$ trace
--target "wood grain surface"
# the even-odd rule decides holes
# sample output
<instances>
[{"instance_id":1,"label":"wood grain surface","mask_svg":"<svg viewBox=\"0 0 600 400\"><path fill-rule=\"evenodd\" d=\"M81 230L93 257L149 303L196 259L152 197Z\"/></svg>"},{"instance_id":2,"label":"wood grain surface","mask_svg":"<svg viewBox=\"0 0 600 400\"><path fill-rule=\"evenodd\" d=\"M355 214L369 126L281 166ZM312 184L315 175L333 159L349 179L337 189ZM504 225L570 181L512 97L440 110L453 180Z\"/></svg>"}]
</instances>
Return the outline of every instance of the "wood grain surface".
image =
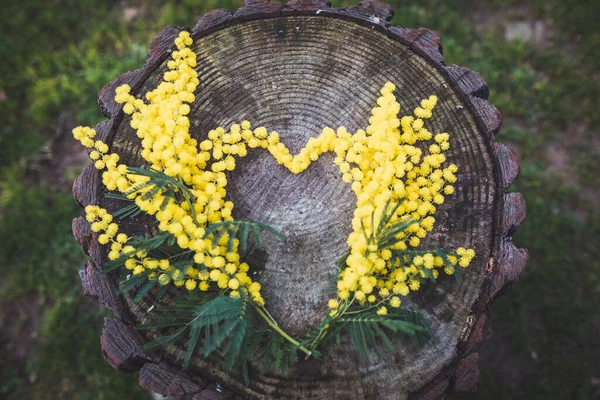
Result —
<instances>
[{"instance_id":1,"label":"wood grain surface","mask_svg":"<svg viewBox=\"0 0 600 400\"><path fill-rule=\"evenodd\" d=\"M245 386L239 376L225 374L217 354L206 360L196 358L187 372L181 371L182 348L172 345L158 353L146 354L141 346L148 338L131 327L143 321L155 302L150 294L137 306L127 296L117 296L114 276L98 272L106 256L83 218L74 220L73 233L92 260L80 271L85 293L101 301L116 317L107 319L101 345L108 363L123 371L141 370L140 384L159 393L176 396L193 395L195 399L254 398L343 399L372 399L437 398L451 391L470 391L477 385L478 375L476 345L486 336L489 325L488 311L492 298L517 279L527 262L527 251L513 247L512 236L525 217L525 203L521 195L505 191L518 174L518 165L513 148L492 143L503 117L486 99L489 91L483 77L467 69L443 64L439 34L426 29L413 30L390 26L392 8L375 0L365 0L359 5L340 10L329 7L325 0L293 0L284 6L263 0L249 0L236 14L219 9L206 14L191 31L198 60L199 86L190 116L192 136L204 139L209 130L244 120L279 132L282 140L294 153L326 126L344 126L350 131L365 128L381 87L388 81L395 82L403 114L412 112L422 98L435 94L440 100L427 126L433 132L449 132L451 146L447 160L459 166L456 190L436 212L436 228L422 244L429 248L472 247L478 254L459 282L446 276L403 299L404 306L422 311L433 328L436 339L421 349L402 345L380 359L359 360L347 342L333 352L325 350L322 358L299 362L287 375L251 373L251 386ZM292 175L266 152L255 150L238 163L238 168L229 176L228 192L235 205L235 218L252 218L272 225L289 236L286 245L266 237L265 268L260 278L268 308L284 329L300 337L319 322L327 309L328 293L336 275L335 261L344 253L356 200L348 184L343 182L331 156L324 156L301 175ZM151 44L146 66L117 78L99 93L99 105L108 119L95 129L127 165L141 165L140 143L114 98L114 88L128 82L133 94L140 96L160 83L175 38L181 28L168 27ZM74 184L74 196L81 205L98 204L114 211L119 204L104 198L99 174L90 164ZM124 226L127 232L146 233L152 220L139 219Z\"/></svg>"}]
</instances>

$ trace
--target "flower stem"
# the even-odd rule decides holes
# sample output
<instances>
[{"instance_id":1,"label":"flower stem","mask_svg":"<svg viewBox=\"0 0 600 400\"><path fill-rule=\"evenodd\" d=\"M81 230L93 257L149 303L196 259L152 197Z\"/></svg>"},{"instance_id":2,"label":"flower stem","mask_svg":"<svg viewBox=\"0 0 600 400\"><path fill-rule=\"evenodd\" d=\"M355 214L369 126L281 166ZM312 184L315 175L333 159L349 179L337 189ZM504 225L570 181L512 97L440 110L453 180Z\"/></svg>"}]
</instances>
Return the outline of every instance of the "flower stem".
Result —
<instances>
[{"instance_id":1,"label":"flower stem","mask_svg":"<svg viewBox=\"0 0 600 400\"><path fill-rule=\"evenodd\" d=\"M272 328L280 334L281 336L294 345L300 350L305 353L307 357L311 356L312 352L304 346L300 345L300 343L281 329L272 317L268 316L259 306L254 306L259 314L268 324Z\"/></svg>"}]
</instances>

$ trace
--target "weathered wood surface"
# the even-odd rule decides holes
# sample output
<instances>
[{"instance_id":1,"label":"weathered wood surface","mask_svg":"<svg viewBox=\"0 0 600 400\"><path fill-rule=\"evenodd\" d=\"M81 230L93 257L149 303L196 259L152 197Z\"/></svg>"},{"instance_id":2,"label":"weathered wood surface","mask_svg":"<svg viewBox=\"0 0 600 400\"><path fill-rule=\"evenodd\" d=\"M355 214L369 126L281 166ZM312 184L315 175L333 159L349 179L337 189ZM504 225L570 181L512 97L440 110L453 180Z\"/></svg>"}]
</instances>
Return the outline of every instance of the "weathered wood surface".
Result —
<instances>
[{"instance_id":1,"label":"weathered wood surface","mask_svg":"<svg viewBox=\"0 0 600 400\"><path fill-rule=\"evenodd\" d=\"M527 251L515 248L510 238L525 217L525 202L520 194L506 194L506 189L519 173L514 149L492 142L503 118L487 100L488 87L480 75L459 66L444 66L439 35L431 30L390 27L392 8L375 0L363 0L360 5L339 10L330 7L326 0L292 0L284 6L264 0L248 0L237 13L217 9L203 16L192 30L201 83L190 116L192 135L202 139L210 129L246 119L279 132L284 143L294 152L325 126L346 126L350 132L365 126L381 85L390 80L397 84L402 111L412 110L422 98L436 93L440 101L428 125L432 131L451 133L450 161L459 165L457 190L438 211L436 230L425 243L432 247L473 247L477 255L460 284L449 278L423 288L404 303L425 313L438 338L421 350L404 346L380 360L361 363L349 349L324 354L323 359L300 362L287 376L251 374L252 384L246 388L239 377L224 374L217 355L207 360L197 359L187 373L177 366L183 351L173 345L162 352L146 354L141 346L147 338L131 327L144 320L153 303L150 295L139 305L133 305L128 297L115 295L116 283L112 275L98 272L106 257L84 219L74 220L73 233L92 260L80 272L85 293L99 300L116 315L106 321L101 347L110 365L125 371L140 370L140 385L159 393L175 396L189 395L197 399L266 398L362 399L438 398L447 392L472 390L477 384L478 374L476 346L488 333L489 319L488 309L494 296L517 279L527 262ZM273 224L289 236L288 244L268 243L268 261L261 281L269 309L283 327L299 336L319 321L326 309L328 282L335 274L334 262L345 250L355 198L347 184L343 183L330 157L325 157L300 176L294 176L276 164L267 153L255 152L242 161L230 179L229 190L238 217L249 217ZM130 165L139 164L139 142L114 98L114 88L128 82L134 94L141 95L159 83L179 28L168 27L152 42L145 67L118 77L99 93L99 105L108 119L96 128L99 136ZM89 165L74 184L74 196L81 205L97 204L113 210L116 205L103 197L99 173ZM147 220L125 226L129 232L145 233Z\"/></svg>"}]
</instances>

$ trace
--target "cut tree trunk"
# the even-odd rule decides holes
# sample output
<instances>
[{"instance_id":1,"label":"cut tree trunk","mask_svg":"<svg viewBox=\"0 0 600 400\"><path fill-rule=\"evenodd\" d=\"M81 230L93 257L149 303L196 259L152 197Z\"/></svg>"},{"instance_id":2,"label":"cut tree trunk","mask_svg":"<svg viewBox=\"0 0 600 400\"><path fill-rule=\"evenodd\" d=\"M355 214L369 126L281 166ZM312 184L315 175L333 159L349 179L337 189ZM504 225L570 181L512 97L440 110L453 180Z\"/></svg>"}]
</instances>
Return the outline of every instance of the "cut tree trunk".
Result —
<instances>
[{"instance_id":1,"label":"cut tree trunk","mask_svg":"<svg viewBox=\"0 0 600 400\"><path fill-rule=\"evenodd\" d=\"M173 345L156 352L147 352L141 346L152 337L132 327L143 322L155 304L151 294L136 306L127 295L117 295L115 276L99 273L107 257L84 218L74 220L73 233L92 260L80 271L84 291L114 312L114 318L107 317L101 343L106 360L119 371L141 371L140 385L161 394L206 399L246 398L371 399L437 398L452 391L470 391L478 384L477 345L488 333L490 303L499 292L516 280L527 262L527 251L513 246L512 236L525 217L525 203L521 194L505 192L520 170L513 148L492 142L503 118L487 100L488 87L480 75L462 67L444 65L438 33L422 28L416 30L390 26L392 8L375 0L363 0L360 5L343 9L330 8L326 0L292 0L284 6L264 0L250 0L236 13L218 9L203 16L191 31L198 60L199 85L190 115L191 135L202 140L209 130L244 120L279 132L282 140L294 153L326 126L344 126L351 132L366 126L380 88L388 81L395 82L403 113L416 107L420 100L434 93L440 99L428 126L432 132L450 132L451 149L447 153L448 161L459 165L457 189L436 212L436 228L425 243L430 248L473 247L477 255L460 282L445 277L402 300L404 305L424 313L437 338L421 349L402 345L380 359L360 360L347 343L318 359L298 362L287 375L251 373L251 384L247 387L239 376L226 374L217 355L206 360L196 357L188 371L181 371L182 347ZM236 218L251 218L273 225L288 236L287 244L268 243L265 269L261 281L269 310L284 329L300 337L319 322L327 309L329 285L336 275L335 260L344 254L356 200L348 184L344 183L331 157L325 156L298 177L278 165L268 153L255 151L241 161L229 178L228 192L235 205ZM117 78L99 93L99 105L108 119L96 127L97 133L127 165L141 165L140 142L114 98L115 88L127 82L139 98L161 80L180 28L168 27L152 42L145 67ZM98 204L113 212L118 204L103 196L100 174L90 163L74 184L74 196L81 205ZM148 233L152 220L138 219L121 227L128 233Z\"/></svg>"}]
</instances>

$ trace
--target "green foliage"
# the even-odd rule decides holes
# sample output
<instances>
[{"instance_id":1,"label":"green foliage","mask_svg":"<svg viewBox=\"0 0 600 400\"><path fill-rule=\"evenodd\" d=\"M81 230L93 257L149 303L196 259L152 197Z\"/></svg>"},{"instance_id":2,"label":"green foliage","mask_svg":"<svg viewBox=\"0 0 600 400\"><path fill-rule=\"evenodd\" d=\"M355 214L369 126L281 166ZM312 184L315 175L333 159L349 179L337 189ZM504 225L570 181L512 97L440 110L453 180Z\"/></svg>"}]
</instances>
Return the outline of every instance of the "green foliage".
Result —
<instances>
[{"instance_id":1,"label":"green foliage","mask_svg":"<svg viewBox=\"0 0 600 400\"><path fill-rule=\"evenodd\" d=\"M120 220L124 220L129 218L133 218L141 214L143 212L139 207L134 201L135 200L129 199L126 195L119 193L106 193L104 197L121 200L126 202L130 202L132 203L112 213L112 216Z\"/></svg>"},{"instance_id":2,"label":"green foliage","mask_svg":"<svg viewBox=\"0 0 600 400\"><path fill-rule=\"evenodd\" d=\"M128 167L128 174L142 176L149 178L146 182L141 183L124 193L127 196L144 190L144 192L141 197L144 201L155 198L160 195L165 197L161 204L161 209L163 209L168 205L170 200L174 201L178 204L184 201L187 203L195 219L194 205L195 203L195 197L187 186L182 182L160 171L152 169Z\"/></svg>"},{"instance_id":3,"label":"green foliage","mask_svg":"<svg viewBox=\"0 0 600 400\"><path fill-rule=\"evenodd\" d=\"M138 44L133 44L124 56L118 58L113 55L101 57L96 48L88 48L84 50L72 45L60 55L66 65L60 67L66 70L53 76L37 78L30 94L31 98L28 111L30 117L42 124L50 124L49 116L58 114L65 109L77 105L78 109L76 114L77 120L84 124L95 124L103 117L98 107L80 107L79 105L96 104L97 92L108 82L123 72L139 68L143 63L146 57L147 51L146 47Z\"/></svg>"},{"instance_id":4,"label":"green foliage","mask_svg":"<svg viewBox=\"0 0 600 400\"><path fill-rule=\"evenodd\" d=\"M161 335L144 346L149 349L169 343L187 336L186 353L183 363L184 368L188 367L201 337L204 344L202 352L205 358L218 349L224 357L224 366L226 371L231 372L236 365L248 385L249 383L248 362L252 356L255 346L266 336L270 336L268 343L276 342L282 350L274 351L271 344L264 357L277 367L287 371L288 366L296 360L297 347L280 346L280 336L267 329L250 329L256 305L252 304L244 291L240 291L240 298L234 298L213 292L203 293L193 292L184 297L176 298L169 306L161 307L149 316L154 322L140 326L139 329L160 329ZM105 273L118 269L122 278L119 285L119 293L134 292L133 303L138 303L153 289L159 284L155 279L149 279L150 270L135 275L123 268L124 262L130 257L141 251L155 258L169 257L172 266L184 272L194 264L190 251L183 251L175 245L175 238L166 231L151 237L135 237L127 243L135 249L105 264ZM249 233L253 233L255 242L262 247L261 230L265 230L284 240L285 236L268 225L254 221L231 221L211 224L207 226L205 238L212 237L216 244L227 233L230 248L235 237L239 234L242 247L246 249ZM169 196L176 196L179 183L170 177L164 177L155 171L131 168L131 171L151 177L143 186L135 188L132 193L145 189L157 193L155 187L167 188L171 185ZM165 286L156 293L156 298L161 299ZM110 197L120 198L120 195Z\"/></svg>"},{"instance_id":5,"label":"green foliage","mask_svg":"<svg viewBox=\"0 0 600 400\"><path fill-rule=\"evenodd\" d=\"M284 375L287 375L290 366L298 361L298 347L292 344L283 337L272 330L264 330L264 335L266 339L263 342L263 347L264 351L260 355L263 361L261 372L264 373L269 370L274 371L278 371Z\"/></svg>"},{"instance_id":6,"label":"green foliage","mask_svg":"<svg viewBox=\"0 0 600 400\"><path fill-rule=\"evenodd\" d=\"M158 285L158 281L156 280L147 280L140 288L136 293L132 301L136 304L138 304L154 287ZM160 301L162 296L157 296L155 301Z\"/></svg>"},{"instance_id":7,"label":"green foliage","mask_svg":"<svg viewBox=\"0 0 600 400\"><path fill-rule=\"evenodd\" d=\"M250 231L258 247L263 247L263 241L260 231L264 230L274 235L282 241L286 240L285 235L268 225L257 221L249 220L236 220L232 221L226 221L208 224L205 231L205 239L213 235L213 246L216 246L226 233L227 235L227 243L228 251L232 251L234 239L239 238L241 251L245 252L248 246L248 240Z\"/></svg>"},{"instance_id":8,"label":"green foliage","mask_svg":"<svg viewBox=\"0 0 600 400\"><path fill-rule=\"evenodd\" d=\"M119 283L119 288L117 291L118 294L126 293L140 286L144 286L148 279L149 271L146 271L138 275L133 275L130 273L123 279Z\"/></svg>"},{"instance_id":9,"label":"green foliage","mask_svg":"<svg viewBox=\"0 0 600 400\"><path fill-rule=\"evenodd\" d=\"M0 183L0 257L3 265L2 272L5 277L0 294L13 296L33 291L38 291L58 295L69 290L73 280L74 266L81 262L83 255L77 244L72 238L71 227L71 219L78 214L78 210L71 196L62 194L47 186L27 186L27 180L21 168L3 169L4 176Z\"/></svg>"},{"instance_id":10,"label":"green foliage","mask_svg":"<svg viewBox=\"0 0 600 400\"><path fill-rule=\"evenodd\" d=\"M339 318L331 322L329 337L337 343L341 341L340 335L344 332L348 334L356 351L361 357L368 358L371 353L381 356L381 344L385 345L389 350L393 350L393 342L399 340L405 343L409 338L419 346L423 346L428 340L432 339L433 335L422 315L417 312L401 308L391 309L387 315L378 315L376 310L354 307Z\"/></svg>"},{"instance_id":11,"label":"green foliage","mask_svg":"<svg viewBox=\"0 0 600 400\"><path fill-rule=\"evenodd\" d=\"M444 266L455 272L455 278L460 281L460 275L449 260L448 255L456 256L456 254L447 252L441 249L427 250L404 250L392 248L398 243L407 239L402 236L397 236L404 233L410 227L414 224L419 223L419 220L415 220L410 217L401 220L394 223L391 222L398 209L403 203L404 199L392 206L392 201L388 200L382 212L378 223L375 226L375 211L371 215L371 226L376 227L367 236L363 221L361 221L364 234L368 244L375 244L379 250L390 249L392 255L390 266L393 270L400 268L404 271L412 262L415 256L423 256L430 253L434 255L442 258ZM350 253L347 253L335 263L339 270L344 266ZM435 277L430 269L422 268L421 271L425 274L425 278L435 281ZM422 281L420 274L415 276Z\"/></svg>"},{"instance_id":12,"label":"green foliage","mask_svg":"<svg viewBox=\"0 0 600 400\"><path fill-rule=\"evenodd\" d=\"M167 306L159 306L155 312L148 314L151 322L141 325L137 329L156 330L158 337L145 345L148 349L176 341L185 340L186 353L183 362L184 368L188 367L197 349L201 347L201 353L205 358L217 350L224 361L225 370L229 372L239 372L248 386L250 382L249 362L253 359L263 361L261 369L263 373L268 370L277 371L285 375L289 369L298 359L298 351L312 339L310 338L296 344L290 342L263 309L251 303L246 294L241 290L239 298L226 297L217 291L195 292L177 298ZM255 315L261 315L269 323L267 328L262 327ZM315 350L311 354L316 357L321 354ZM263 351L256 351L259 347Z\"/></svg>"},{"instance_id":13,"label":"green foliage","mask_svg":"<svg viewBox=\"0 0 600 400\"><path fill-rule=\"evenodd\" d=\"M166 344L180 338L184 333L188 332L187 349L183 364L187 368L196 349L201 334L204 344L202 353L206 359L215 350L220 349L224 359L225 371L232 372L234 365L239 367L245 380L249 385L248 368L247 363L252 355L249 340L249 335L256 335L257 331L249 329L253 318L253 307L244 292L240 291L240 298L235 298L224 296L197 295L189 297L183 301L175 300L175 304L163 308L155 314L150 314L150 318L158 321L157 322L141 326L140 329L163 328L176 328L170 334L158 337L145 345L147 349Z\"/></svg>"},{"instance_id":14,"label":"green foliage","mask_svg":"<svg viewBox=\"0 0 600 400\"><path fill-rule=\"evenodd\" d=\"M175 246L175 238L167 232L162 232L155 236L149 237L135 236L128 242L128 246L132 246L135 249L130 252L125 253L120 257L114 260L108 261L104 264L104 271L109 272L122 267L127 259L134 256L139 251L154 255L158 258L162 258L164 256L175 258L181 253L181 249Z\"/></svg>"},{"instance_id":15,"label":"green foliage","mask_svg":"<svg viewBox=\"0 0 600 400\"><path fill-rule=\"evenodd\" d=\"M64 295L46 312L42 322L41 337L38 349L39 358L30 366L30 375L36 377L34 384L28 387L22 398L63 398L89 400L101 399L110 400L123 397L134 399L146 398L148 394L138 386L137 381L126 375L117 373L106 363L101 354L99 346L99 334L102 329L102 320L106 313L98 310L80 294L77 286L77 293Z\"/></svg>"},{"instance_id":16,"label":"green foliage","mask_svg":"<svg viewBox=\"0 0 600 400\"><path fill-rule=\"evenodd\" d=\"M398 209L403 203L404 199L403 199L391 207L392 203L390 199L387 201L378 223L376 229L372 229L375 227L375 213L371 213L371 224L372 230L368 236L367 236L363 221L361 221L363 232L368 243L377 245L378 249L384 249L389 248L401 241L397 236L403 233L412 225L419 222L409 217L393 224L391 224L391 219L395 216Z\"/></svg>"}]
</instances>

